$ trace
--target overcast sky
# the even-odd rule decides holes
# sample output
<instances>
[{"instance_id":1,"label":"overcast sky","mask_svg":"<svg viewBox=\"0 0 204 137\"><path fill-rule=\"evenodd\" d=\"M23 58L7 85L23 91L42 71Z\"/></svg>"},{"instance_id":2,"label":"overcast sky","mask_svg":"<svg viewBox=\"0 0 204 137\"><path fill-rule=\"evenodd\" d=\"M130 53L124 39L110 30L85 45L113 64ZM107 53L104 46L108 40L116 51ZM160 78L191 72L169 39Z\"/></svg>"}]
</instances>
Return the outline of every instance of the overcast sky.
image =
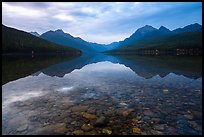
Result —
<instances>
[{"instance_id":1,"label":"overcast sky","mask_svg":"<svg viewBox=\"0 0 204 137\"><path fill-rule=\"evenodd\" d=\"M65 2L2 2L2 24L22 30L29 32L31 31L35 31L41 34L47 31L52 30L61 29L65 32L70 34L76 37L80 37L85 40L91 42L95 42L103 44L108 44L115 41L119 41L124 39L134 33L137 29L146 25L150 25L156 28L158 28L162 25L172 30L179 27L183 27L190 24L197 23L202 24L202 2Z\"/></svg>"}]
</instances>

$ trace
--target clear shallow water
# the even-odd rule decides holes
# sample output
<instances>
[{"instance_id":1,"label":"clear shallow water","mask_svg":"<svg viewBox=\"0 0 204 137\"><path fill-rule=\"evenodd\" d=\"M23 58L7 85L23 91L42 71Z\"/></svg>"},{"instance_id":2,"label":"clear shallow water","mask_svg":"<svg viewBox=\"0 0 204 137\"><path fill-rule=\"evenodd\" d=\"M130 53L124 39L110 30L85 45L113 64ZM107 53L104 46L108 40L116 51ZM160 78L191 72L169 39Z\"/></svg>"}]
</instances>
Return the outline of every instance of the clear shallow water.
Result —
<instances>
[{"instance_id":1,"label":"clear shallow water","mask_svg":"<svg viewBox=\"0 0 204 137\"><path fill-rule=\"evenodd\" d=\"M202 68L198 69L195 64L192 70L191 68L192 64L189 64L189 69L183 68L178 65L173 68L171 62L176 59L162 60L158 59L147 61L151 58L139 57L135 57L132 59L128 59L102 55L91 57L81 57L54 65L22 78L7 83L2 86L2 134L65 134L69 135L76 134L146 134L178 134L191 135L202 134ZM181 65L185 67L185 59Z\"/></svg>"}]
</instances>

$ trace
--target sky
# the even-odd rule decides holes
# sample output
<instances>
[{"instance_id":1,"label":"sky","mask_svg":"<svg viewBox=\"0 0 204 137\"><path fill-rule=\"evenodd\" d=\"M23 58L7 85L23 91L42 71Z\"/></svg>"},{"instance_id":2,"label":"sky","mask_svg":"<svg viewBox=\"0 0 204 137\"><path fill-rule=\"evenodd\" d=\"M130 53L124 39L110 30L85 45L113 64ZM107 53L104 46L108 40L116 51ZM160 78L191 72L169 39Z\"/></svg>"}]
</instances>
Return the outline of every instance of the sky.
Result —
<instances>
[{"instance_id":1,"label":"sky","mask_svg":"<svg viewBox=\"0 0 204 137\"><path fill-rule=\"evenodd\" d=\"M191 24L196 23L202 24L202 2L2 2L2 24L11 27L28 32L32 31L36 31L40 34L44 33L50 30L54 30L61 29L66 33L68 33L75 37L80 37L85 40L90 42L94 42L102 44L108 44L112 42L119 41L123 40L133 34L137 29L146 25L150 25L158 29L161 26L165 26L171 30Z\"/></svg>"}]
</instances>

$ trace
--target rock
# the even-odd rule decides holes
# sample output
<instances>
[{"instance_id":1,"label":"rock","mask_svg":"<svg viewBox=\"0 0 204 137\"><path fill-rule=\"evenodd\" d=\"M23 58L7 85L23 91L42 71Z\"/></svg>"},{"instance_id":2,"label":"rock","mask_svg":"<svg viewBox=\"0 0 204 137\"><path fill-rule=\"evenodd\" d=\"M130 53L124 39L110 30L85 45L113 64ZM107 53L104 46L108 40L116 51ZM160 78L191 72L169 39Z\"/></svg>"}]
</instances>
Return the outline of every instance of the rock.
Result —
<instances>
[{"instance_id":1,"label":"rock","mask_svg":"<svg viewBox=\"0 0 204 137\"><path fill-rule=\"evenodd\" d=\"M168 127L168 134L171 135L175 135L176 133L176 129L173 127Z\"/></svg>"},{"instance_id":2,"label":"rock","mask_svg":"<svg viewBox=\"0 0 204 137\"><path fill-rule=\"evenodd\" d=\"M167 89L163 89L163 93L166 94L168 94L169 90Z\"/></svg>"},{"instance_id":3,"label":"rock","mask_svg":"<svg viewBox=\"0 0 204 137\"><path fill-rule=\"evenodd\" d=\"M93 129L93 126L89 124L83 124L81 128L82 129L85 131L89 131Z\"/></svg>"},{"instance_id":4,"label":"rock","mask_svg":"<svg viewBox=\"0 0 204 137\"><path fill-rule=\"evenodd\" d=\"M50 133L48 132L52 133L50 132L54 133L52 132L57 133L62 133L62 134L68 131L67 127L66 129L66 124L64 123L57 123L53 125L49 125L41 128L37 130L38 134Z\"/></svg>"},{"instance_id":5,"label":"rock","mask_svg":"<svg viewBox=\"0 0 204 137\"><path fill-rule=\"evenodd\" d=\"M134 126L138 124L142 123L142 121L140 121L136 118L133 118L132 121L132 125Z\"/></svg>"},{"instance_id":6,"label":"rock","mask_svg":"<svg viewBox=\"0 0 204 137\"><path fill-rule=\"evenodd\" d=\"M63 101L63 103L62 101L63 105L67 107L70 106L74 105L73 102L67 101Z\"/></svg>"},{"instance_id":7,"label":"rock","mask_svg":"<svg viewBox=\"0 0 204 137\"><path fill-rule=\"evenodd\" d=\"M71 111L76 112L82 112L87 110L88 108L88 106L78 105L80 106L74 106L70 108Z\"/></svg>"},{"instance_id":8,"label":"rock","mask_svg":"<svg viewBox=\"0 0 204 137\"><path fill-rule=\"evenodd\" d=\"M18 128L17 129L16 131L20 132L26 130L28 128L28 124L27 123L22 125Z\"/></svg>"},{"instance_id":9,"label":"rock","mask_svg":"<svg viewBox=\"0 0 204 137\"><path fill-rule=\"evenodd\" d=\"M16 117L9 120L8 125L13 128L17 128L16 129L21 125L23 125L28 122L26 118L24 117L26 116L18 116L20 115L16 116Z\"/></svg>"},{"instance_id":10,"label":"rock","mask_svg":"<svg viewBox=\"0 0 204 137\"><path fill-rule=\"evenodd\" d=\"M149 135L145 132L141 132L141 135Z\"/></svg>"},{"instance_id":11,"label":"rock","mask_svg":"<svg viewBox=\"0 0 204 137\"><path fill-rule=\"evenodd\" d=\"M129 135L125 132L122 132L122 135Z\"/></svg>"},{"instance_id":12,"label":"rock","mask_svg":"<svg viewBox=\"0 0 204 137\"><path fill-rule=\"evenodd\" d=\"M151 116L153 115L153 112L149 110L145 110L143 111L144 115Z\"/></svg>"},{"instance_id":13,"label":"rock","mask_svg":"<svg viewBox=\"0 0 204 137\"><path fill-rule=\"evenodd\" d=\"M161 131L163 131L164 130L166 125L165 124L162 124L154 126L154 129Z\"/></svg>"},{"instance_id":14,"label":"rock","mask_svg":"<svg viewBox=\"0 0 204 137\"><path fill-rule=\"evenodd\" d=\"M83 115L82 116L87 119L90 120L97 119L97 116L92 114L87 113L83 113Z\"/></svg>"},{"instance_id":15,"label":"rock","mask_svg":"<svg viewBox=\"0 0 204 137\"><path fill-rule=\"evenodd\" d=\"M105 126L109 121L106 117L102 116L98 118L95 123L95 126Z\"/></svg>"},{"instance_id":16,"label":"rock","mask_svg":"<svg viewBox=\"0 0 204 137\"><path fill-rule=\"evenodd\" d=\"M193 116L189 114L187 114L183 116L190 120L194 119L193 118Z\"/></svg>"},{"instance_id":17,"label":"rock","mask_svg":"<svg viewBox=\"0 0 204 137\"><path fill-rule=\"evenodd\" d=\"M56 125L55 126L54 131L58 133L64 133L69 129L66 128L66 124L64 123L60 123Z\"/></svg>"},{"instance_id":18,"label":"rock","mask_svg":"<svg viewBox=\"0 0 204 137\"><path fill-rule=\"evenodd\" d=\"M143 120L147 121L151 119L149 116L145 116L144 115Z\"/></svg>"},{"instance_id":19,"label":"rock","mask_svg":"<svg viewBox=\"0 0 204 137\"><path fill-rule=\"evenodd\" d=\"M152 121L155 123L159 123L160 121L160 119L158 118L152 118Z\"/></svg>"},{"instance_id":20,"label":"rock","mask_svg":"<svg viewBox=\"0 0 204 137\"><path fill-rule=\"evenodd\" d=\"M132 131L133 133L140 134L141 132L142 131L138 128L133 128Z\"/></svg>"},{"instance_id":21,"label":"rock","mask_svg":"<svg viewBox=\"0 0 204 137\"><path fill-rule=\"evenodd\" d=\"M74 125L78 122L74 121L70 123L72 124L70 125Z\"/></svg>"},{"instance_id":22,"label":"rock","mask_svg":"<svg viewBox=\"0 0 204 137\"><path fill-rule=\"evenodd\" d=\"M125 106L129 105L125 103L120 103L120 105Z\"/></svg>"},{"instance_id":23,"label":"rock","mask_svg":"<svg viewBox=\"0 0 204 137\"><path fill-rule=\"evenodd\" d=\"M162 135L164 134L160 131L152 130L150 132L154 135Z\"/></svg>"},{"instance_id":24,"label":"rock","mask_svg":"<svg viewBox=\"0 0 204 137\"><path fill-rule=\"evenodd\" d=\"M98 135L98 134L95 130L91 130L93 131L85 132L84 135Z\"/></svg>"},{"instance_id":25,"label":"rock","mask_svg":"<svg viewBox=\"0 0 204 137\"><path fill-rule=\"evenodd\" d=\"M74 135L84 135L84 131L82 130L76 130L72 132Z\"/></svg>"},{"instance_id":26,"label":"rock","mask_svg":"<svg viewBox=\"0 0 204 137\"><path fill-rule=\"evenodd\" d=\"M188 123L189 123L191 127L195 128L199 125L194 121L188 121Z\"/></svg>"},{"instance_id":27,"label":"rock","mask_svg":"<svg viewBox=\"0 0 204 137\"><path fill-rule=\"evenodd\" d=\"M102 130L102 133L108 135L112 134L112 130L110 129L105 128L105 129Z\"/></svg>"},{"instance_id":28,"label":"rock","mask_svg":"<svg viewBox=\"0 0 204 137\"><path fill-rule=\"evenodd\" d=\"M121 114L125 117L126 117L130 114L126 111L125 111Z\"/></svg>"}]
</instances>

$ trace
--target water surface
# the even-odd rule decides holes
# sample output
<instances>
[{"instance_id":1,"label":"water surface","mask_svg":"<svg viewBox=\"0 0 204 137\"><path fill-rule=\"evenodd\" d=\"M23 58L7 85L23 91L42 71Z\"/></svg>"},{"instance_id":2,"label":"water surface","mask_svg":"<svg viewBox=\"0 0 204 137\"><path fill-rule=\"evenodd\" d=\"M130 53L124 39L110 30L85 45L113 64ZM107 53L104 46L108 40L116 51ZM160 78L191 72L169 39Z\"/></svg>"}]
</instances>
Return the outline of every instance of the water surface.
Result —
<instances>
[{"instance_id":1,"label":"water surface","mask_svg":"<svg viewBox=\"0 0 204 137\"><path fill-rule=\"evenodd\" d=\"M40 68L34 72L26 72L22 77L15 76L15 80L11 80L2 85L2 134L65 134L69 135L76 134L85 134L89 135L94 134L114 134L123 135L127 134L158 135L162 134L185 135L202 135L202 59L198 57L167 57L121 56L117 57L98 54L94 56L88 56L84 55L77 58L64 60L60 63L53 64L48 67ZM5 64L10 65L8 60Z\"/></svg>"}]
</instances>

